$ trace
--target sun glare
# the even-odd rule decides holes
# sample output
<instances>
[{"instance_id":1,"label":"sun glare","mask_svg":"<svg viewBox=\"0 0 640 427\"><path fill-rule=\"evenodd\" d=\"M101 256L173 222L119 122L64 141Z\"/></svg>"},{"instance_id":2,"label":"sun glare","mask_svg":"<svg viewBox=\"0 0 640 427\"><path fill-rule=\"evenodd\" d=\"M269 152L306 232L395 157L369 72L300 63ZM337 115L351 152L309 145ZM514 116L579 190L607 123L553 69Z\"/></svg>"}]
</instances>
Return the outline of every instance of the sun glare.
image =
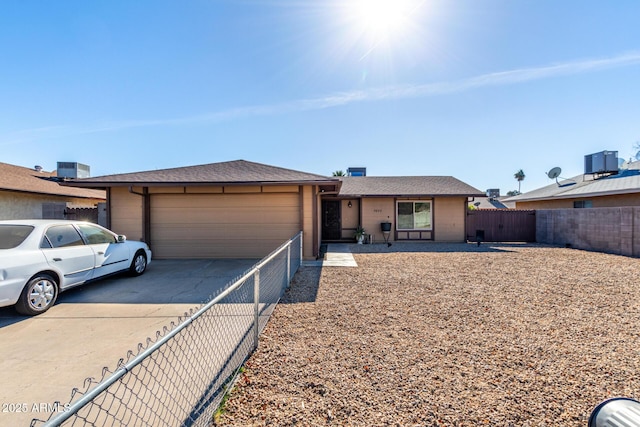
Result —
<instances>
[{"instance_id":1,"label":"sun glare","mask_svg":"<svg viewBox=\"0 0 640 427\"><path fill-rule=\"evenodd\" d=\"M405 0L357 0L352 2L352 17L359 25L362 31L376 37L385 38L403 30L407 23L412 11L415 1Z\"/></svg>"},{"instance_id":2,"label":"sun glare","mask_svg":"<svg viewBox=\"0 0 640 427\"><path fill-rule=\"evenodd\" d=\"M407 50L415 40L415 36L420 30L420 23L424 14L424 5L428 0L350 0L340 3L345 7L344 22L349 35L348 39L353 41L353 46L357 46L362 49L361 60L378 53L387 56L392 52L398 50Z\"/></svg>"}]
</instances>

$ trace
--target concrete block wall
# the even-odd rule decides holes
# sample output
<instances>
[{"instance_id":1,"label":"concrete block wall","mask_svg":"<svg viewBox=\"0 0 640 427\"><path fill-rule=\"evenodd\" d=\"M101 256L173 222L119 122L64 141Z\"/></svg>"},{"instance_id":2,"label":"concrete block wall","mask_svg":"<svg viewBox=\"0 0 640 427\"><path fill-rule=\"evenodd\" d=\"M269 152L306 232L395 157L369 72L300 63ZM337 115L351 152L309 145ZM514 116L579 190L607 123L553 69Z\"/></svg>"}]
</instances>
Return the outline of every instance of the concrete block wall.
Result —
<instances>
[{"instance_id":1,"label":"concrete block wall","mask_svg":"<svg viewBox=\"0 0 640 427\"><path fill-rule=\"evenodd\" d=\"M580 249L599 251L629 256L640 256L640 207L619 207L615 208L567 209L536 210L536 242L558 245L569 246Z\"/></svg>"}]
</instances>

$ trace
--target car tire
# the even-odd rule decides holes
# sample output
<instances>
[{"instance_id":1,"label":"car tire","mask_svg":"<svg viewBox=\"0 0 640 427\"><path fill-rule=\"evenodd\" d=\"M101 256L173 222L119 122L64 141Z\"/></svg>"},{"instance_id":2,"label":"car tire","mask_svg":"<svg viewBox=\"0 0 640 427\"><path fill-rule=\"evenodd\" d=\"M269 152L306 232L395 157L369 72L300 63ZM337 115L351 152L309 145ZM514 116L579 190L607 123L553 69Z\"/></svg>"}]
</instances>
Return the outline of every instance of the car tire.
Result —
<instances>
[{"instance_id":1,"label":"car tire","mask_svg":"<svg viewBox=\"0 0 640 427\"><path fill-rule=\"evenodd\" d=\"M29 281L23 289L18 301L15 306L17 312L24 315L36 315L46 312L55 302L59 293L57 281L48 274L38 274Z\"/></svg>"},{"instance_id":2,"label":"car tire","mask_svg":"<svg viewBox=\"0 0 640 427\"><path fill-rule=\"evenodd\" d=\"M146 271L147 263L147 257L143 250L139 250L134 256L131 265L129 269L130 274L134 276L138 276L142 274Z\"/></svg>"}]
</instances>

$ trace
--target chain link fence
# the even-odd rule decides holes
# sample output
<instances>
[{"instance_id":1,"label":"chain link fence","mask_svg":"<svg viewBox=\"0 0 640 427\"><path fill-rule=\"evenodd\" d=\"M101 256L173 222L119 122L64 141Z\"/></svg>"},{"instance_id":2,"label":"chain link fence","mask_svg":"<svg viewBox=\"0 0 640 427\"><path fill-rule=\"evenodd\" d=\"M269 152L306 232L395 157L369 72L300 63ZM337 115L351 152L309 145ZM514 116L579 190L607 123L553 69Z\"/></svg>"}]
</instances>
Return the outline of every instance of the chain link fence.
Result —
<instances>
[{"instance_id":1,"label":"chain link fence","mask_svg":"<svg viewBox=\"0 0 640 427\"><path fill-rule=\"evenodd\" d=\"M258 337L302 261L302 233L299 233L261 261L212 300L187 315L157 335L156 340L147 339L147 347L139 346L137 354L129 352L126 363L122 359L114 372L103 370L103 380L98 383L88 379L83 391L75 389L63 412L50 414L48 421L33 419L31 427L76 426L159 426L175 427L208 426L212 424L213 416L243 363L258 345Z\"/></svg>"}]
</instances>

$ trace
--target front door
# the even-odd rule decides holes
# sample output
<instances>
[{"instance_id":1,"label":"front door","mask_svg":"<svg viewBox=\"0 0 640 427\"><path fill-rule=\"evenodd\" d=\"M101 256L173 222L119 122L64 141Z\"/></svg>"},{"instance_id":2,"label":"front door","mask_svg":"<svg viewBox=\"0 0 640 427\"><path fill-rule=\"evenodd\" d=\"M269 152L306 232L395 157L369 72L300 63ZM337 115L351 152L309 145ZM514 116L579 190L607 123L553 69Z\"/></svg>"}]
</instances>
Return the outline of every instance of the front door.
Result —
<instances>
[{"instance_id":1,"label":"front door","mask_svg":"<svg viewBox=\"0 0 640 427\"><path fill-rule=\"evenodd\" d=\"M322 200L322 241L340 240L342 236L341 223L341 201L327 200Z\"/></svg>"}]
</instances>

